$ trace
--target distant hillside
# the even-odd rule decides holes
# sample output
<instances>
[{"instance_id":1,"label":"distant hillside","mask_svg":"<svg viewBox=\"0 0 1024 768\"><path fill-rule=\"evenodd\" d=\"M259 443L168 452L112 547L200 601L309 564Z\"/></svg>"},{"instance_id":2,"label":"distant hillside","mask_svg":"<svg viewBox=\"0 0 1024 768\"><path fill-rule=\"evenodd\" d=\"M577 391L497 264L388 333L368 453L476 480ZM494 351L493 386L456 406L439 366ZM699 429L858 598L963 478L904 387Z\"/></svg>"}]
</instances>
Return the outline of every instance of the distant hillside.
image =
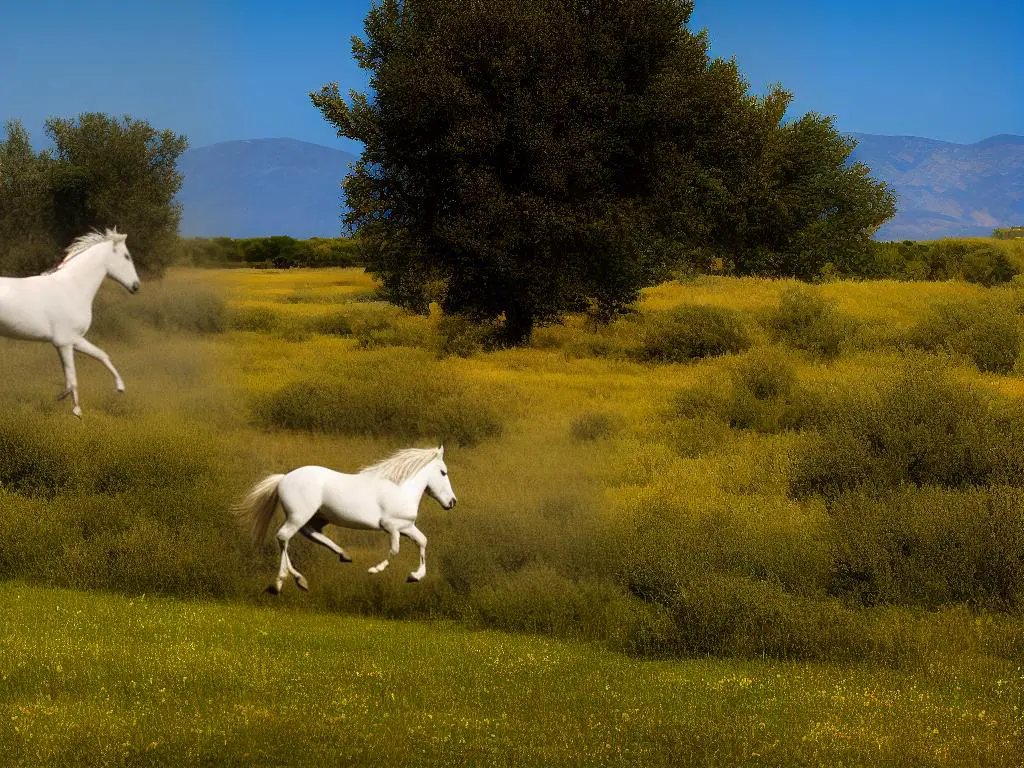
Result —
<instances>
[{"instance_id":1,"label":"distant hillside","mask_svg":"<svg viewBox=\"0 0 1024 768\"><path fill-rule=\"evenodd\" d=\"M853 134L859 143L853 157L872 168L872 175L891 184L899 195L897 216L879 231L877 238L882 240L931 239L947 236L968 236L989 235L993 228L1024 224L1024 136L998 135L968 146L924 138Z\"/></svg>"},{"instance_id":2,"label":"distant hillside","mask_svg":"<svg viewBox=\"0 0 1024 768\"><path fill-rule=\"evenodd\" d=\"M339 183L356 157L341 150L285 138L226 142L185 152L179 165L186 178L179 199L185 207L181 230L185 236L216 236L249 237L283 234L295 237L335 236L340 233L341 196ZM1024 224L1024 136L1000 135L967 146L924 138L853 134L859 143L853 157L869 165L875 177L889 182L899 194L898 216L880 230L877 238L885 240L932 239L947 236L989 235L993 228Z\"/></svg>"},{"instance_id":3,"label":"distant hillside","mask_svg":"<svg viewBox=\"0 0 1024 768\"><path fill-rule=\"evenodd\" d=\"M180 232L186 236L208 236L251 237L275 235L288 235L298 238L338 236L341 230L341 180L356 157L340 150L287 138L228 141L187 151L178 163L184 177L183 187L178 196L184 210Z\"/></svg>"}]
</instances>

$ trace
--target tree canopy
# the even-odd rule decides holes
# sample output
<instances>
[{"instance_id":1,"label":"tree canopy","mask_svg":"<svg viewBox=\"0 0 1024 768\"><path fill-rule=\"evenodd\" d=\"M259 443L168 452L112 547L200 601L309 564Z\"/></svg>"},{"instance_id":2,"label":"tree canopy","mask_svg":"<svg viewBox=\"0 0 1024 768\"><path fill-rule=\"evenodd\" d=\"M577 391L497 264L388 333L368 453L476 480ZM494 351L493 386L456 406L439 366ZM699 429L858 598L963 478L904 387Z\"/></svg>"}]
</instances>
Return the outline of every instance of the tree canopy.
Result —
<instances>
[{"instance_id":1,"label":"tree canopy","mask_svg":"<svg viewBox=\"0 0 1024 768\"><path fill-rule=\"evenodd\" d=\"M334 82L310 97L340 134L363 142L364 152L344 185L350 227L359 234L366 262L394 301L420 311L434 298L448 311L481 319L502 317L509 342L523 341L536 323L553 321L566 311L588 308L608 319L635 301L641 288L664 279L675 266L719 258L737 273L812 275L826 262L854 262L871 232L893 213L892 194L848 159L852 144L837 134L829 119L814 115L782 123L791 96L779 86L761 98L750 94L735 62L709 58L706 36L686 29L693 3L681 0L382 0L366 16L366 39L352 39L358 64L371 72L372 96L352 92L347 102Z\"/></svg>"},{"instance_id":2,"label":"tree canopy","mask_svg":"<svg viewBox=\"0 0 1024 768\"><path fill-rule=\"evenodd\" d=\"M134 259L144 273L161 274L171 260L182 208L174 199L183 179L175 164L187 147L187 139L170 131L157 131L146 122L126 116L120 119L97 113L85 113L74 119L50 118L45 127L54 149L35 154L23 125L15 121L6 124L6 137L0 140L0 268L6 274L33 274L53 265L61 249L77 236L90 230L116 226L128 235Z\"/></svg>"}]
</instances>

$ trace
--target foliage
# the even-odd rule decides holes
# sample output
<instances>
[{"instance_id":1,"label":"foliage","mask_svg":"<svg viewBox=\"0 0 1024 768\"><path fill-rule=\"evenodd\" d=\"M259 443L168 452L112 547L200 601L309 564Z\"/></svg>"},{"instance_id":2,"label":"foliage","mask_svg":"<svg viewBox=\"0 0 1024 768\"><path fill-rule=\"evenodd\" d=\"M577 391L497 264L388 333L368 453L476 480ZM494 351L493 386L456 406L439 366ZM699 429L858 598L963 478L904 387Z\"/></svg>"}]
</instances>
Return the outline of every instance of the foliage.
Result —
<instances>
[{"instance_id":1,"label":"foliage","mask_svg":"<svg viewBox=\"0 0 1024 768\"><path fill-rule=\"evenodd\" d=\"M850 597L863 606L890 603L918 605L931 608L952 603L968 603L980 608L1013 609L1024 604L1024 518L1020 514L1023 498L1019 489L970 487L952 493L937 488L908 486L877 497L857 491L838 496L828 504L836 562L830 585L831 592Z\"/></svg>"},{"instance_id":2,"label":"foliage","mask_svg":"<svg viewBox=\"0 0 1024 768\"><path fill-rule=\"evenodd\" d=\"M265 427L357 435L383 435L400 438L429 439L435 443L454 442L467 446L500 434L503 420L498 410L451 375L445 373L420 356L395 357L378 355L363 362L347 365L330 381L302 380L292 382L256 402L253 413L257 421Z\"/></svg>"},{"instance_id":3,"label":"foliage","mask_svg":"<svg viewBox=\"0 0 1024 768\"><path fill-rule=\"evenodd\" d=\"M128 242L141 272L160 276L173 258L181 207L174 199L183 179L176 169L177 160L187 147L187 139L168 130L158 131L145 122L126 116L120 120L98 113L84 113L73 119L49 118L45 129L55 149L34 155L22 125L8 122L6 140L0 143L0 234L15 232L17 236L5 242L0 269L13 274L35 274L53 265L60 249L88 230L116 227L130 236Z\"/></svg>"},{"instance_id":4,"label":"foliage","mask_svg":"<svg viewBox=\"0 0 1024 768\"><path fill-rule=\"evenodd\" d=\"M660 362L687 362L693 359L742 352L752 344L743 324L734 310L700 305L682 305L653 319L646 330L640 354L643 359Z\"/></svg>"},{"instance_id":5,"label":"foliage","mask_svg":"<svg viewBox=\"0 0 1024 768\"><path fill-rule=\"evenodd\" d=\"M991 236L996 239L1019 239L1024 238L1024 226L1013 226L1009 227L994 229Z\"/></svg>"},{"instance_id":6,"label":"foliage","mask_svg":"<svg viewBox=\"0 0 1024 768\"><path fill-rule=\"evenodd\" d=\"M388 299L421 313L436 299L447 313L502 320L507 342L527 341L534 327L590 305L598 317L609 321L637 300L640 288L663 280L672 266L724 256L735 272L814 276L827 259L851 265L864 257L870 233L894 212L892 194L859 164L847 164L853 144L835 131L830 119L812 115L782 124L791 96L778 87L762 98L751 96L735 62L709 58L707 36L686 29L693 8L690 0L629 0L599 7L539 0L511 4L497 0L385 0L367 14L365 40L355 39L352 48L361 67L369 70L374 99L354 92L347 103L334 82L310 97L339 133L364 143L364 154L344 183L349 226L357 232L368 269L380 279Z\"/></svg>"},{"instance_id":7,"label":"foliage","mask_svg":"<svg viewBox=\"0 0 1024 768\"><path fill-rule=\"evenodd\" d=\"M314 238L299 240L286 236L235 239L226 237L210 238L180 238L177 245L177 262L186 264L205 267L250 266L283 268L300 267L348 267L360 265L356 245L351 238Z\"/></svg>"},{"instance_id":8,"label":"foliage","mask_svg":"<svg viewBox=\"0 0 1024 768\"><path fill-rule=\"evenodd\" d=\"M910 280L943 280L958 279L987 286L1010 282L1024 267L1024 251L1014 250L1013 244L996 240L947 238L941 240L925 242L904 241L900 242L879 242L873 244L874 254L872 259L864 264L862 270L851 273L865 277L880 278L887 277Z\"/></svg>"},{"instance_id":9,"label":"foliage","mask_svg":"<svg viewBox=\"0 0 1024 768\"><path fill-rule=\"evenodd\" d=\"M830 497L850 491L881 493L907 486L938 486L955 489L1024 482L1024 415L1016 407L979 388L956 380L933 362L913 359L879 389L867 387L836 396L830 408L822 415L820 433L795 459L792 478L792 492L799 498L815 492Z\"/></svg>"},{"instance_id":10,"label":"foliage","mask_svg":"<svg viewBox=\"0 0 1024 768\"><path fill-rule=\"evenodd\" d=\"M1014 369L1021 350L1021 338L1016 308L1008 302L989 299L970 302L957 302L937 304L911 331L909 337L912 344L925 350L946 352L967 357L983 372L1008 373Z\"/></svg>"},{"instance_id":11,"label":"foliage","mask_svg":"<svg viewBox=\"0 0 1024 768\"><path fill-rule=\"evenodd\" d=\"M674 398L673 415L686 419L700 419L710 416L725 422L733 429L751 429L767 434L806 427L815 423L823 406L821 398L812 390L798 382L793 364L778 349L758 348L746 355L731 368L728 377L710 376L701 380L696 387L683 390Z\"/></svg>"},{"instance_id":12,"label":"foliage","mask_svg":"<svg viewBox=\"0 0 1024 768\"><path fill-rule=\"evenodd\" d=\"M838 356L844 343L852 335L855 325L850 319L839 314L835 307L807 288L793 287L786 290L781 294L778 309L765 317L765 325L775 340L784 342L795 348L810 352L825 359L833 359Z\"/></svg>"}]
</instances>

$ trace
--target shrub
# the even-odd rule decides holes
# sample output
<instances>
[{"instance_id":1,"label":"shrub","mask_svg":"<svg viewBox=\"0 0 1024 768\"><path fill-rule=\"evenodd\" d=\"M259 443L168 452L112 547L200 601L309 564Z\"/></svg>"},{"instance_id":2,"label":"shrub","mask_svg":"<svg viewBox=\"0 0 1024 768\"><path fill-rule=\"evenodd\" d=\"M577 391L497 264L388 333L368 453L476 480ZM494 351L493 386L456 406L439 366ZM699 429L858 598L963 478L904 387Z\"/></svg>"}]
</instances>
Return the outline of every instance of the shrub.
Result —
<instances>
[{"instance_id":1,"label":"shrub","mask_svg":"<svg viewBox=\"0 0 1024 768\"><path fill-rule=\"evenodd\" d=\"M886 386L876 389L867 388L835 398L820 418L823 424L820 434L810 439L794 459L790 490L798 497L814 493L833 496L849 491L883 492L907 485L937 485L949 488L965 488L993 483L1024 483L1024 419L1018 408L970 385L952 379L937 364L913 359Z\"/></svg>"},{"instance_id":2,"label":"shrub","mask_svg":"<svg viewBox=\"0 0 1024 768\"><path fill-rule=\"evenodd\" d=\"M497 341L497 329L494 323L476 323L466 317L454 314L443 314L436 324L437 352L441 358L453 355L465 358L494 346Z\"/></svg>"},{"instance_id":3,"label":"shrub","mask_svg":"<svg viewBox=\"0 0 1024 768\"><path fill-rule=\"evenodd\" d=\"M592 441L610 436L615 430L616 422L612 415L602 412L587 412L575 418L570 427L570 434L575 439Z\"/></svg>"},{"instance_id":4,"label":"shrub","mask_svg":"<svg viewBox=\"0 0 1024 768\"><path fill-rule=\"evenodd\" d=\"M396 346L425 347L431 346L430 331L426 318L390 312L390 308L386 313L370 312L352 320L352 332L357 340L360 349L373 350Z\"/></svg>"},{"instance_id":5,"label":"shrub","mask_svg":"<svg viewBox=\"0 0 1024 768\"><path fill-rule=\"evenodd\" d=\"M235 330L267 333L275 331L280 325L280 318L275 312L268 308L260 306L240 308L233 310L230 316L230 327Z\"/></svg>"},{"instance_id":6,"label":"shrub","mask_svg":"<svg viewBox=\"0 0 1024 768\"><path fill-rule=\"evenodd\" d=\"M169 284L162 281L145 282L138 296L122 295L121 289L101 291L97 297L92 328L100 337L118 340L131 340L134 336L133 326L140 323L162 331L201 334L221 333L226 329L228 313L223 296L217 291L206 286L186 283Z\"/></svg>"},{"instance_id":7,"label":"shrub","mask_svg":"<svg viewBox=\"0 0 1024 768\"><path fill-rule=\"evenodd\" d=\"M946 352L967 357L983 372L1008 373L1013 370L1020 353L1021 341L1017 314L1007 302L986 300L982 301L939 304L933 307L929 315L910 332L910 340L913 345L925 350Z\"/></svg>"},{"instance_id":8,"label":"shrub","mask_svg":"<svg viewBox=\"0 0 1024 768\"><path fill-rule=\"evenodd\" d=\"M674 398L674 415L686 419L698 419L709 416L722 420L734 429L752 429L759 432L770 433L802 428L814 422L822 406L818 394L798 383L792 363L778 349L760 348L752 351L732 366L727 377L712 373L692 388L684 390Z\"/></svg>"},{"instance_id":9,"label":"shrub","mask_svg":"<svg viewBox=\"0 0 1024 768\"><path fill-rule=\"evenodd\" d=\"M313 330L319 333L330 335L345 336L352 335L353 331L352 323L346 314L338 312L316 318L312 324Z\"/></svg>"},{"instance_id":10,"label":"shrub","mask_svg":"<svg viewBox=\"0 0 1024 768\"><path fill-rule=\"evenodd\" d=\"M1020 491L1003 487L952 491L934 487L905 487L877 498L860 492L845 493L829 503L835 564L829 591L852 598L859 604L900 603L932 608L949 603L968 602L982 608L1009 609L1020 607L1024 599L1024 518L1020 513L1024 496Z\"/></svg>"},{"instance_id":11,"label":"shrub","mask_svg":"<svg viewBox=\"0 0 1024 768\"><path fill-rule=\"evenodd\" d=\"M785 290L781 295L778 309L766 316L765 325L774 340L811 353L826 359L832 359L838 356L845 340L852 335L856 324L853 319L840 314L831 303L824 300L807 288L795 287Z\"/></svg>"},{"instance_id":12,"label":"shrub","mask_svg":"<svg viewBox=\"0 0 1024 768\"><path fill-rule=\"evenodd\" d=\"M456 441L461 444L471 445L500 433L502 419L490 399L473 391L450 371L442 371L421 355L383 356L378 354L367 361L348 365L329 379L302 380L293 382L257 400L253 408L255 420L265 427L345 434Z\"/></svg>"},{"instance_id":13,"label":"shrub","mask_svg":"<svg viewBox=\"0 0 1024 768\"><path fill-rule=\"evenodd\" d=\"M669 363L678 362L687 362L693 359L742 352L751 346L751 342L737 312L722 308L699 305L684 305L652 318L646 331L640 353L641 358L652 361Z\"/></svg>"}]
</instances>

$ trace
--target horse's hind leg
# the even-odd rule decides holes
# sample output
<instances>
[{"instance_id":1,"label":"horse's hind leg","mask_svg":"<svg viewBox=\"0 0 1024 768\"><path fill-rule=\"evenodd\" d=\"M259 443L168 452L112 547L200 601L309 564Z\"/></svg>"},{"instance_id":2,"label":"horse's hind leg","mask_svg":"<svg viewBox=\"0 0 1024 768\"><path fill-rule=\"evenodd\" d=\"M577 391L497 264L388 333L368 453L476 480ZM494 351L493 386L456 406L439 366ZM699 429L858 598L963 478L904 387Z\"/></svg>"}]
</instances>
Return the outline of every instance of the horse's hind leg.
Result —
<instances>
[{"instance_id":1,"label":"horse's hind leg","mask_svg":"<svg viewBox=\"0 0 1024 768\"><path fill-rule=\"evenodd\" d=\"M74 343L74 349L82 352L101 362L110 372L114 376L116 392L125 392L125 385L119 373L112 363L108 354L104 351L83 338L79 338Z\"/></svg>"},{"instance_id":2,"label":"horse's hind leg","mask_svg":"<svg viewBox=\"0 0 1024 768\"><path fill-rule=\"evenodd\" d=\"M276 582L267 589L272 594L280 594L285 580L289 573L295 580L297 585L304 591L308 591L308 583L303 575L292 566L288 552L288 544L291 539L300 528L300 524L289 517L277 532L276 537L279 543L281 552L279 569Z\"/></svg>"},{"instance_id":3,"label":"horse's hind leg","mask_svg":"<svg viewBox=\"0 0 1024 768\"><path fill-rule=\"evenodd\" d=\"M350 563L352 559L341 546L322 533L322 528L327 522L315 516L313 519L299 530L304 536L313 541L320 544L336 554L343 563Z\"/></svg>"},{"instance_id":4,"label":"horse's hind leg","mask_svg":"<svg viewBox=\"0 0 1024 768\"><path fill-rule=\"evenodd\" d=\"M60 357L65 377L65 389L59 399L63 399L70 394L73 400L73 406L72 413L79 418L83 415L80 407L79 400L77 380L74 357L74 347L71 345L63 345L61 346L55 346Z\"/></svg>"}]
</instances>

